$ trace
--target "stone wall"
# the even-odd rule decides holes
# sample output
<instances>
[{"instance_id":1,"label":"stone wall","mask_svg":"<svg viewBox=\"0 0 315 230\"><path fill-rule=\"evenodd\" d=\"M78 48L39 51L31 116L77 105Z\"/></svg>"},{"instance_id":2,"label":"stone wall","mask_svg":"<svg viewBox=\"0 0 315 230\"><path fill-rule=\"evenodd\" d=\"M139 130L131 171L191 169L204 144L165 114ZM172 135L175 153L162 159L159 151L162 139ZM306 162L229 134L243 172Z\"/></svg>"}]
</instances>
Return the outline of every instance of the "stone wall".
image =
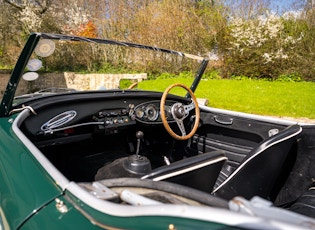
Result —
<instances>
[{"instance_id":1,"label":"stone wall","mask_svg":"<svg viewBox=\"0 0 315 230\"><path fill-rule=\"evenodd\" d=\"M147 73L133 74L79 74L71 72L65 72L63 73L51 73L41 74L37 80L33 82L27 82L22 79L17 90L16 95L21 95L37 91L43 89L55 87L62 88L71 88L79 90L87 90L110 89L115 89L119 88L120 80L124 79L133 80L139 82L147 78ZM10 75L11 74L5 74L0 72L0 95L2 99L2 97L6 88ZM208 105L208 99L198 98L198 103L205 105Z\"/></svg>"},{"instance_id":2,"label":"stone wall","mask_svg":"<svg viewBox=\"0 0 315 230\"><path fill-rule=\"evenodd\" d=\"M133 74L79 74L71 72L65 72L63 73L47 73L43 74L39 73L39 77L36 81L32 82L27 82L22 79L18 90L17 95L20 95L28 93L37 91L41 89L49 88L53 87L64 88L73 88L79 90L86 90L109 89L114 89L119 87L120 80L125 79L133 80L139 82L147 78L147 73ZM8 74L0 74L0 93L2 97L8 82L10 75Z\"/></svg>"},{"instance_id":3,"label":"stone wall","mask_svg":"<svg viewBox=\"0 0 315 230\"><path fill-rule=\"evenodd\" d=\"M10 75L11 74L6 74L0 73L0 92L1 98L6 88Z\"/></svg>"},{"instance_id":4,"label":"stone wall","mask_svg":"<svg viewBox=\"0 0 315 230\"><path fill-rule=\"evenodd\" d=\"M64 72L64 77L66 81L66 85L70 88L75 88L81 90L96 90L101 88L110 89L115 89L119 88L120 80L125 79L134 80L138 82L143 81L141 80L147 79L147 75L146 73L134 74L79 74L66 72L65 74Z\"/></svg>"}]
</instances>

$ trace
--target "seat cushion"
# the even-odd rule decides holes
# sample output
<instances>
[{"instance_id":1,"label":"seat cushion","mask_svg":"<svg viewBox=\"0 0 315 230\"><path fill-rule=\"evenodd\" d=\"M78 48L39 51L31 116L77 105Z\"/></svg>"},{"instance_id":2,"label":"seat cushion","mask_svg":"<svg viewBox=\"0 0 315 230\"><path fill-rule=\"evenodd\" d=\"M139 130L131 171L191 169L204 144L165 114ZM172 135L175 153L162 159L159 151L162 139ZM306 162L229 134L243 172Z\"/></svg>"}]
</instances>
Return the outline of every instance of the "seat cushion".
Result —
<instances>
[{"instance_id":1,"label":"seat cushion","mask_svg":"<svg viewBox=\"0 0 315 230\"><path fill-rule=\"evenodd\" d=\"M157 181L165 180L167 181L176 183L211 193L212 189L222 167L226 160L225 153L222 151L211 151L213 152L206 153L191 157L183 159L167 165L157 168L153 170L148 174L142 177L142 179L151 179Z\"/></svg>"},{"instance_id":2,"label":"seat cushion","mask_svg":"<svg viewBox=\"0 0 315 230\"><path fill-rule=\"evenodd\" d=\"M290 210L296 212L310 217L315 218L315 184L309 188L304 194L302 194L290 208Z\"/></svg>"}]
</instances>

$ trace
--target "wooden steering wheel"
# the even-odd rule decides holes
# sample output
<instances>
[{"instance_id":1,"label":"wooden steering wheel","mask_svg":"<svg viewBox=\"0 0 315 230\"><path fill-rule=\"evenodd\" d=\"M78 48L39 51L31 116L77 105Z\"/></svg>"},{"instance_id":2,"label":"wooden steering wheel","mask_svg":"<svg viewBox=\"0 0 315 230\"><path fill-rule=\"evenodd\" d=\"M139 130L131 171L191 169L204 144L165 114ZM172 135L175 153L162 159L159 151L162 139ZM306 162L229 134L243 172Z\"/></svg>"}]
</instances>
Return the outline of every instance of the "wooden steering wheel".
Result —
<instances>
[{"instance_id":1,"label":"wooden steering wheel","mask_svg":"<svg viewBox=\"0 0 315 230\"><path fill-rule=\"evenodd\" d=\"M186 140L192 137L196 131L199 125L200 115L200 113L198 103L194 94L188 87L182 84L176 83L178 84L173 84L168 87L164 92L161 99L160 106L160 113L162 122L165 128L170 135L174 138L180 140ZM186 105L183 104L178 102L172 105L171 109L171 113L173 118L176 122L180 130L181 134L181 136L176 134L171 128L167 120L165 109L165 105L167 96L170 90L174 88L175 87L179 87L183 88L190 94L192 101L190 104ZM195 122L193 127L189 133L187 135L186 132L185 127L183 121L189 114L189 112L194 109L195 111Z\"/></svg>"}]
</instances>

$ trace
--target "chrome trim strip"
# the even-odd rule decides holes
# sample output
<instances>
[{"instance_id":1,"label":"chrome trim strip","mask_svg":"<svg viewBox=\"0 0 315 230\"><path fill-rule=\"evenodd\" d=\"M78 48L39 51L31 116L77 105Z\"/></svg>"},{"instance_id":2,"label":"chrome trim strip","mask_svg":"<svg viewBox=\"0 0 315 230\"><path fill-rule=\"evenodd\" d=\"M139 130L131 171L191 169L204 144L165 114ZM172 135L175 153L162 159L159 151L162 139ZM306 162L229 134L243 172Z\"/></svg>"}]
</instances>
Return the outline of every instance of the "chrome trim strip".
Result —
<instances>
[{"instance_id":1,"label":"chrome trim strip","mask_svg":"<svg viewBox=\"0 0 315 230\"><path fill-rule=\"evenodd\" d=\"M261 218L246 215L219 208L204 206L174 205L170 204L139 206L132 206L116 204L104 200L100 200L81 188L78 184L71 182L67 189L75 196L79 198L85 203L96 210L100 212L115 216L124 217L154 216L164 216L175 217L206 221L214 223L219 223L231 226L234 226L242 228L266 230L272 229L285 230L298 230L298 226L274 220L265 220ZM97 225L104 228L106 223L102 223L89 214L78 205L72 202L81 213L91 220Z\"/></svg>"},{"instance_id":2,"label":"chrome trim strip","mask_svg":"<svg viewBox=\"0 0 315 230\"><path fill-rule=\"evenodd\" d=\"M56 184L60 186L64 191L70 182L41 152L22 132L19 128L19 127L22 123L30 114L30 110L26 109L25 109L17 116L12 125L12 128L14 132L17 136L28 149L48 173L55 181Z\"/></svg>"},{"instance_id":3,"label":"chrome trim strip","mask_svg":"<svg viewBox=\"0 0 315 230\"><path fill-rule=\"evenodd\" d=\"M266 122L283 125L290 125L297 124L305 126L311 125L315 125L315 124L300 122L288 120L280 118L276 118L267 116L251 114L240 112L233 111L229 110L221 109L205 106L200 104L199 107L202 112L202 110L205 111L215 113L224 114L239 117L243 118L252 119L264 122Z\"/></svg>"}]
</instances>

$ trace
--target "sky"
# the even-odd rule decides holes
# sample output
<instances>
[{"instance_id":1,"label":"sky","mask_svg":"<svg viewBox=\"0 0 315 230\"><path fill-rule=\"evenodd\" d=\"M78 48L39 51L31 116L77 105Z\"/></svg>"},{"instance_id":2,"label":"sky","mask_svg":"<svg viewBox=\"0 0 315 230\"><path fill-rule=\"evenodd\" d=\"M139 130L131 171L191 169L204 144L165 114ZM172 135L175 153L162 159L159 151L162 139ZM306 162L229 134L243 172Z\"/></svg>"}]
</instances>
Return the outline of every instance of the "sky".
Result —
<instances>
[{"instance_id":1,"label":"sky","mask_svg":"<svg viewBox=\"0 0 315 230\"><path fill-rule=\"evenodd\" d=\"M270 0L271 4L271 6L273 9L273 10L277 11L277 8L279 12L281 12L289 10L294 10L291 8L293 3L298 1L294 0ZM302 2L307 0L300 0Z\"/></svg>"},{"instance_id":2,"label":"sky","mask_svg":"<svg viewBox=\"0 0 315 230\"><path fill-rule=\"evenodd\" d=\"M281 12L285 10L290 7L290 6L293 2L295 0L271 0L271 6L275 11L279 10L279 12Z\"/></svg>"}]
</instances>

